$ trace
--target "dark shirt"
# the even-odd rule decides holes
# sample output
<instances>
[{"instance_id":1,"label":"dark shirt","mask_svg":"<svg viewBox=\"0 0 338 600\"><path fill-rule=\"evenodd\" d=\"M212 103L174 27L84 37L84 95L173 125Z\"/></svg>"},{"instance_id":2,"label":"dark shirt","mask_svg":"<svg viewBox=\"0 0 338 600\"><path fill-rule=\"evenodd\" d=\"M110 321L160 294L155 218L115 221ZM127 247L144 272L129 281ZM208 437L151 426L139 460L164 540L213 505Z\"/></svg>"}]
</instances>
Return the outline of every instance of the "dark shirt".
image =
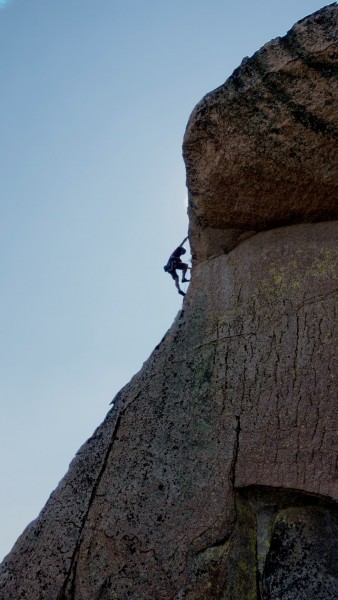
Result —
<instances>
[{"instance_id":1,"label":"dark shirt","mask_svg":"<svg viewBox=\"0 0 338 600\"><path fill-rule=\"evenodd\" d=\"M182 250L186 250L182 246L178 246L171 255L171 258L179 258L186 252L182 252Z\"/></svg>"}]
</instances>

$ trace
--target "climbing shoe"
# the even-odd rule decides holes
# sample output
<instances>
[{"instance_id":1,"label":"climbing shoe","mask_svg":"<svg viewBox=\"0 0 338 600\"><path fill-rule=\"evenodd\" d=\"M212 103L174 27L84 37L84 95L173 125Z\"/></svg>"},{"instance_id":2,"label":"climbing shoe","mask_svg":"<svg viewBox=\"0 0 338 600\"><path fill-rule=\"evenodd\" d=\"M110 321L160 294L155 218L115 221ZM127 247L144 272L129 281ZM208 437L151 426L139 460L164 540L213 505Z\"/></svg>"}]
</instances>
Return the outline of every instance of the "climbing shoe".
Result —
<instances>
[{"instance_id":1,"label":"climbing shoe","mask_svg":"<svg viewBox=\"0 0 338 600\"><path fill-rule=\"evenodd\" d=\"M178 293L183 296L185 296L185 293L181 290L179 290Z\"/></svg>"},{"instance_id":2,"label":"climbing shoe","mask_svg":"<svg viewBox=\"0 0 338 600\"><path fill-rule=\"evenodd\" d=\"M184 278L183 277L182 282L188 282L191 280L189 279Z\"/></svg>"}]
</instances>

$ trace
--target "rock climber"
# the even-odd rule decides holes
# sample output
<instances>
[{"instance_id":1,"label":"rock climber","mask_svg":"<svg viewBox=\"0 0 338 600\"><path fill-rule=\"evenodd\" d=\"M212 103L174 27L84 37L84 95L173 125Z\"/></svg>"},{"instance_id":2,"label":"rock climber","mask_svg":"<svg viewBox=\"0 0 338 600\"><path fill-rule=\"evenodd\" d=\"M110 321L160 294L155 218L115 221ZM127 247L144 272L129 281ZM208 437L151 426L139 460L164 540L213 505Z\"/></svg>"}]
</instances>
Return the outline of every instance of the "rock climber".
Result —
<instances>
[{"instance_id":1,"label":"rock climber","mask_svg":"<svg viewBox=\"0 0 338 600\"><path fill-rule=\"evenodd\" d=\"M175 271L180 270L182 271L182 282L187 282L191 280L185 277L188 269L190 270L189 266L181 260L181 256L186 253L186 249L183 246L188 238L188 235L177 248L173 252L170 256L167 264L165 265L164 270L170 274L175 281L175 285L180 295L185 296L185 292L180 289L178 273Z\"/></svg>"}]
</instances>

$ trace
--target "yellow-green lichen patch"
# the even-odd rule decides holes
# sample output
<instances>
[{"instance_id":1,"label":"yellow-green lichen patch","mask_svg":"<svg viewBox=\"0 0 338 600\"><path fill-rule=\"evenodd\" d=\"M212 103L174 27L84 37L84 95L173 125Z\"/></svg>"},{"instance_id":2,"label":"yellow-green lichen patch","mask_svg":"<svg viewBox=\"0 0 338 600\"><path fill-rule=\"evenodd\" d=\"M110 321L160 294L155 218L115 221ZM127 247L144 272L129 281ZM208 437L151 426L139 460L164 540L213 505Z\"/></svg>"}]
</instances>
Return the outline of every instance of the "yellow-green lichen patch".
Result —
<instances>
[{"instance_id":1,"label":"yellow-green lichen patch","mask_svg":"<svg viewBox=\"0 0 338 600\"><path fill-rule=\"evenodd\" d=\"M324 250L321 256L315 259L312 266L311 271L312 276L317 277L328 277L334 280L338 279L338 272L337 257L335 253L328 250Z\"/></svg>"}]
</instances>

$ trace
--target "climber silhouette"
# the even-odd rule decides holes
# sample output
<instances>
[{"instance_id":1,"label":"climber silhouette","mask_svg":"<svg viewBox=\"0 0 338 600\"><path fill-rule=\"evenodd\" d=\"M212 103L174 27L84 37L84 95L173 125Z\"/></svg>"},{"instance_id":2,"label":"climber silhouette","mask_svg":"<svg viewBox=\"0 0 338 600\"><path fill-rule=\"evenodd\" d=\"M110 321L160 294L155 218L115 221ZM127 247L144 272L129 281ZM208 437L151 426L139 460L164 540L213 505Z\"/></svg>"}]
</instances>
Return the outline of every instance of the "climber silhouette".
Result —
<instances>
[{"instance_id":1,"label":"climber silhouette","mask_svg":"<svg viewBox=\"0 0 338 600\"><path fill-rule=\"evenodd\" d=\"M180 289L178 273L176 271L181 269L182 273L182 282L186 282L191 281L185 277L187 270L191 268L185 263L181 260L181 256L186 253L186 249L183 246L188 238L188 235L177 248L173 252L170 256L168 261L164 268L164 270L170 274L175 281L175 285L177 289L179 294L185 296L185 293Z\"/></svg>"}]
</instances>

